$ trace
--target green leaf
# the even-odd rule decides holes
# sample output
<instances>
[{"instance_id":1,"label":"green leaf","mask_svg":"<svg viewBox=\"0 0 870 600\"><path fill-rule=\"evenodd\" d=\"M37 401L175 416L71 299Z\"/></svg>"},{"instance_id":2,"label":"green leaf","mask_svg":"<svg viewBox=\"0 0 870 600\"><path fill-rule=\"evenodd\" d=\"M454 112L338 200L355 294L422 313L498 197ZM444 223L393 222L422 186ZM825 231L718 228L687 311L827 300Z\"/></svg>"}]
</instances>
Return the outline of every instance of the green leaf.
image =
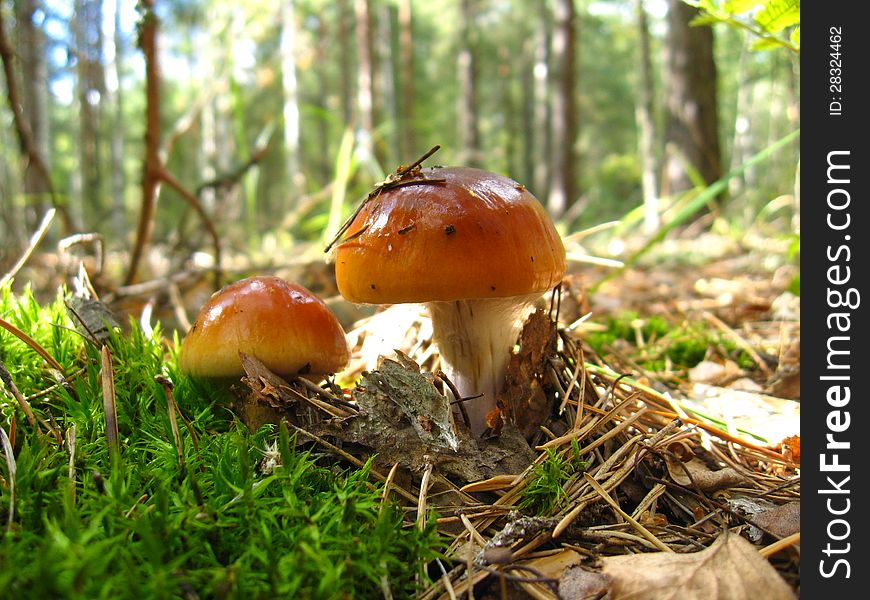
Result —
<instances>
[{"instance_id":1,"label":"green leaf","mask_svg":"<svg viewBox=\"0 0 870 600\"><path fill-rule=\"evenodd\" d=\"M755 20L762 29L770 33L776 33L783 30L786 27L800 23L800 0L769 0L758 14L755 16Z\"/></svg>"},{"instance_id":2,"label":"green leaf","mask_svg":"<svg viewBox=\"0 0 870 600\"><path fill-rule=\"evenodd\" d=\"M723 10L724 10L734 15L742 14L750 11L759 5L763 4L765 0L727 0L723 5Z\"/></svg>"},{"instance_id":3,"label":"green leaf","mask_svg":"<svg viewBox=\"0 0 870 600\"><path fill-rule=\"evenodd\" d=\"M800 27L799 25L790 33L790 40L793 45L798 49L800 49Z\"/></svg>"},{"instance_id":4,"label":"green leaf","mask_svg":"<svg viewBox=\"0 0 870 600\"><path fill-rule=\"evenodd\" d=\"M755 51L762 51L775 49L783 46L783 42L774 37L764 37L756 40L750 45L750 50Z\"/></svg>"},{"instance_id":5,"label":"green leaf","mask_svg":"<svg viewBox=\"0 0 870 600\"><path fill-rule=\"evenodd\" d=\"M693 18L689 23L690 26L702 26L711 25L725 21L723 19L715 15L708 13L703 13Z\"/></svg>"}]
</instances>

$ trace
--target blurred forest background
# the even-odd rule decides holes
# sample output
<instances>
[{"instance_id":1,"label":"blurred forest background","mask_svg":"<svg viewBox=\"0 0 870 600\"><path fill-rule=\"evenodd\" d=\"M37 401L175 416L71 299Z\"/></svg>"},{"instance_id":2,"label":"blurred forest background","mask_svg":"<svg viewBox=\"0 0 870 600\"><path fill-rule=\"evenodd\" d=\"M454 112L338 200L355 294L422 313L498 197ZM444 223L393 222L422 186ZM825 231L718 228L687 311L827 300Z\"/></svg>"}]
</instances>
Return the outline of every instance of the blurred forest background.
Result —
<instances>
[{"instance_id":1,"label":"blurred forest background","mask_svg":"<svg viewBox=\"0 0 870 600\"><path fill-rule=\"evenodd\" d=\"M0 0L3 70L0 117L0 274L15 263L52 207L56 208L44 248L99 244L107 261L100 277L116 286L191 270L264 268L318 254L366 192L399 165L411 162L436 144L442 148L427 164L474 165L508 175L528 187L550 211L564 236L616 219L639 239L649 239L689 198L799 126L799 1L579 0L243 0ZM798 232L799 203L795 192L799 147L791 143L731 180L707 212L738 236L763 218L772 236Z\"/></svg>"}]
</instances>

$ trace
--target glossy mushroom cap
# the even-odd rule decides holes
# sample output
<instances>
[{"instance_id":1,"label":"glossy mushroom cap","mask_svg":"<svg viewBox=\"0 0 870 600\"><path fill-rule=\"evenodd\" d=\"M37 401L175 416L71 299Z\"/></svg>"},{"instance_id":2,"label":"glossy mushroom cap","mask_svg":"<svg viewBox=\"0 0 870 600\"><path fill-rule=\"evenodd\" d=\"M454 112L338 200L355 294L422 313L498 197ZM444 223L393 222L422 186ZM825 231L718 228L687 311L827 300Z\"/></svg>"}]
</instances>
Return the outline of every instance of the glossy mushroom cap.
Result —
<instances>
[{"instance_id":1,"label":"glossy mushroom cap","mask_svg":"<svg viewBox=\"0 0 870 600\"><path fill-rule=\"evenodd\" d=\"M459 167L436 167L424 169L405 180L444 180L403 185L383 192L368 202L349 227L336 253L336 278L341 295L352 302L377 304L457 300L473 298L495 298L543 292L552 287L562 278L566 267L565 250L549 216L534 196L512 179L479 169Z\"/></svg>"},{"instance_id":2,"label":"glossy mushroom cap","mask_svg":"<svg viewBox=\"0 0 870 600\"><path fill-rule=\"evenodd\" d=\"M278 278L261 276L248 278L227 286L215 293L203 307L182 344L180 364L183 371L202 377L237 377L245 374L239 356L240 351L256 357L275 373L282 375L306 374L321 375L341 370L347 363L349 355L344 332L337 319L325 304L304 287Z\"/></svg>"}]
</instances>

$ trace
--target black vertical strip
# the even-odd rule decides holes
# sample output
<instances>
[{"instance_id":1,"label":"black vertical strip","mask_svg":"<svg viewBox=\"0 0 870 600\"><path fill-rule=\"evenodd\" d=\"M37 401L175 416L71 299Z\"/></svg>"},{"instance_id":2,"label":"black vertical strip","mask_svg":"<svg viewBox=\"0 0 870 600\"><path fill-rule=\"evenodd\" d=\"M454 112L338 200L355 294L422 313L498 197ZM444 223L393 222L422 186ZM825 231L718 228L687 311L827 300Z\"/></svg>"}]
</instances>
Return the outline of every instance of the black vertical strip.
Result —
<instances>
[{"instance_id":1,"label":"black vertical strip","mask_svg":"<svg viewBox=\"0 0 870 600\"><path fill-rule=\"evenodd\" d=\"M865 560L867 533L866 479L870 478L870 435L867 428L867 387L868 357L867 312L870 302L868 286L868 180L870 176L867 84L865 75L870 36L859 12L862 2L806 2L802 15L801 88L802 119L801 162L802 250L802 351L802 467L801 596L805 598L864 598L870 576Z\"/></svg>"}]
</instances>

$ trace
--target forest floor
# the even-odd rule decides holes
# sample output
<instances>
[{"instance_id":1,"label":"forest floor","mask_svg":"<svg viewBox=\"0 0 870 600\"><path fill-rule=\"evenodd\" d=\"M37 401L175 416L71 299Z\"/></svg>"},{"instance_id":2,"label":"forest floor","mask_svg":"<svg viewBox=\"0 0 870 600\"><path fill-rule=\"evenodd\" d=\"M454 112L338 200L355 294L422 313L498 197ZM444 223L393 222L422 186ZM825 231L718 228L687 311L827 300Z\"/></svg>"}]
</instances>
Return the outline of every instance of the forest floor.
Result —
<instances>
[{"instance_id":1,"label":"forest floor","mask_svg":"<svg viewBox=\"0 0 870 600\"><path fill-rule=\"evenodd\" d=\"M790 598L799 587L800 343L799 268L781 241L746 236L739 241L710 233L664 241L639 263L619 272L583 258L605 246L568 244L570 267L558 299L551 300L558 319L532 319L524 331L509 377L513 414L543 415L534 431L508 432L453 455L428 448L405 422L390 431L346 427L344 432L287 408L297 433L344 466L360 465L374 456L371 473L404 504L406 527L436 526L445 541L442 558L428 564L430 580L417 597L446 599L472 590L476 598L522 597L545 598L591 597L609 591L613 597L655 598L679 588L683 598L703 598L710 585L767 598ZM380 411L378 393L362 394L378 387L371 372L392 384L409 377L415 394L427 372L437 373L438 359L426 313L413 304L378 310L350 305L337 296L330 268L319 260L269 267L270 273L298 281L326 299L347 329L353 352L351 365L337 380L347 399L370 402L369 411ZM123 290L108 285L106 295L119 323L130 316L147 328L160 322L168 341L176 329L180 336L209 292L208 271ZM34 280L42 297L51 297L68 265L47 275L46 267L61 259L46 255L34 258L16 281ZM330 400L337 387L325 385L319 392L321 410L351 422L362 414ZM257 385L242 403L266 399ZM270 374L248 371L248 380L267 380ZM408 441L399 453L392 449L397 439Z\"/></svg>"}]
</instances>

